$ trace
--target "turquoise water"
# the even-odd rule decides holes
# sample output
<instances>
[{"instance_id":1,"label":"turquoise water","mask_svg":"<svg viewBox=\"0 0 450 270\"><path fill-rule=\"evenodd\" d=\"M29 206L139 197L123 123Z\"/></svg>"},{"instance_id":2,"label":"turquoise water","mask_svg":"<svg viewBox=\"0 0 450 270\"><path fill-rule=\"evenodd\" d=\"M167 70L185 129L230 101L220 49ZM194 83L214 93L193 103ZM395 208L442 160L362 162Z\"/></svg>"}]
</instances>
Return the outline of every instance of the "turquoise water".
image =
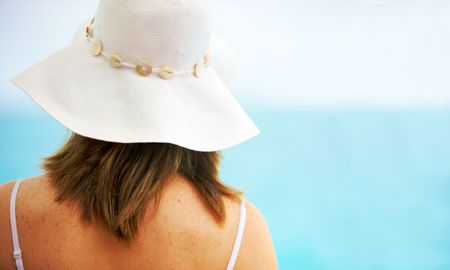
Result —
<instances>
[{"instance_id":1,"label":"turquoise water","mask_svg":"<svg viewBox=\"0 0 450 270\"><path fill-rule=\"evenodd\" d=\"M261 209L271 229L281 269L450 269L450 109L389 111L350 109L339 111L252 111L252 116L263 132L260 136L237 147L225 151L222 172L223 180L246 191L247 196ZM0 117L0 183L13 178L32 176L39 173L38 165L39 157L49 154L62 144L66 131L58 123L44 113L29 115L9 114L2 113Z\"/></svg>"}]
</instances>

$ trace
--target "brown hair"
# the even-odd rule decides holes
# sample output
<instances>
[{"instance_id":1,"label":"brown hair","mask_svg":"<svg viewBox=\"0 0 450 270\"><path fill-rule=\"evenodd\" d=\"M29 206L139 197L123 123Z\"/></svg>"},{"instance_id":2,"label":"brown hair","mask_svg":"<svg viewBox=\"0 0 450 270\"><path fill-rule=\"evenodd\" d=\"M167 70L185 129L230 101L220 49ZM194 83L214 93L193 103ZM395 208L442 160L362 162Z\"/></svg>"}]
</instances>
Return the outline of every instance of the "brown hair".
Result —
<instances>
[{"instance_id":1,"label":"brown hair","mask_svg":"<svg viewBox=\"0 0 450 270\"><path fill-rule=\"evenodd\" d=\"M179 174L187 178L197 189L211 210L217 222L223 224L226 215L222 196L239 199L241 192L222 183L219 178L218 168L220 161L220 152L201 152L187 149L176 145L165 143L116 143L97 140L72 133L67 142L53 155L43 158L42 167L46 172L50 179L51 184L56 190L57 195L55 201L60 202L66 201L75 202L80 208L81 219L89 223L95 221L100 223L120 240L127 242L135 238L141 220L150 201L155 202L156 210L165 184L175 174Z\"/></svg>"}]
</instances>

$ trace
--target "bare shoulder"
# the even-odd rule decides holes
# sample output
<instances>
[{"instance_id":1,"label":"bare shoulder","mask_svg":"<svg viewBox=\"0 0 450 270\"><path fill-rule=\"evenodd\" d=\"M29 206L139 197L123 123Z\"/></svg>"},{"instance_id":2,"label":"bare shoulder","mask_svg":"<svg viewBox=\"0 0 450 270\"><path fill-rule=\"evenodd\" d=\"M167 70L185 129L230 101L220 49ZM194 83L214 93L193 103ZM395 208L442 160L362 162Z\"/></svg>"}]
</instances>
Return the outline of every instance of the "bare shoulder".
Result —
<instances>
[{"instance_id":1,"label":"bare shoulder","mask_svg":"<svg viewBox=\"0 0 450 270\"><path fill-rule=\"evenodd\" d=\"M2 184L0 184L0 215L4 215L8 213L9 213L9 206L12 190L14 186L18 179L13 179L15 180L10 180ZM27 184L33 185L38 181L46 177L44 175L40 175L38 176L34 176L29 178L21 179L27 182ZM4 220L5 219L0 219L0 220Z\"/></svg>"},{"instance_id":2,"label":"bare shoulder","mask_svg":"<svg viewBox=\"0 0 450 270\"><path fill-rule=\"evenodd\" d=\"M9 226L9 213L10 201L13 188L18 179L13 179L15 180L10 180L0 185L0 240L2 240L1 238L5 223ZM29 178L24 178L21 185L21 192L22 194L23 186L27 185L28 186L33 187L43 179L46 177L43 175L34 176Z\"/></svg>"},{"instance_id":3,"label":"bare shoulder","mask_svg":"<svg viewBox=\"0 0 450 270\"><path fill-rule=\"evenodd\" d=\"M8 237L9 227L9 216L10 208L9 210L11 193L16 180L11 180L1 184L0 185L0 243L4 243L8 240L7 235ZM0 254L4 254L5 253L3 249L1 248L6 246L4 245L0 245Z\"/></svg>"},{"instance_id":4,"label":"bare shoulder","mask_svg":"<svg viewBox=\"0 0 450 270\"><path fill-rule=\"evenodd\" d=\"M167 190L161 206L160 213L164 213L163 228L169 228L173 232L181 228L185 231L192 231L192 234L185 234L185 236L195 235L195 242L199 247L199 252L204 258L205 250L217 251L218 257L227 259L215 265L226 265L228 258L222 254L231 254L231 250L233 246L239 221L240 211L239 202L228 198L223 198L224 205L227 215L226 222L220 227L211 217L209 209L204 203L197 191L186 181L177 181L172 184L172 187ZM253 269L264 270L273 270L278 269L275 252L270 233L266 220L260 210L250 201L246 200L246 224L242 241L235 267L236 270L242 269L249 270ZM215 255L211 253L207 257L212 259ZM190 246L190 250L194 250L193 246ZM217 247L211 250L211 246ZM221 243L219 246L217 242Z\"/></svg>"},{"instance_id":5,"label":"bare shoulder","mask_svg":"<svg viewBox=\"0 0 450 270\"><path fill-rule=\"evenodd\" d=\"M9 221L9 206L11 193L16 180L11 180L1 184L0 183L0 242L3 242L4 239L1 238L3 235L4 230L6 222Z\"/></svg>"},{"instance_id":6,"label":"bare shoulder","mask_svg":"<svg viewBox=\"0 0 450 270\"><path fill-rule=\"evenodd\" d=\"M10 180L0 185L0 243L10 243L12 242L10 222L10 200L13 187L17 180L15 178L14 180ZM6 244L4 245L0 245L0 269L9 269L11 261L12 252L10 244Z\"/></svg>"},{"instance_id":7,"label":"bare shoulder","mask_svg":"<svg viewBox=\"0 0 450 270\"><path fill-rule=\"evenodd\" d=\"M9 197L9 193L11 192L13 186L17 180L10 180L2 184L0 184L0 200L3 201L8 198L5 197Z\"/></svg>"},{"instance_id":8,"label":"bare shoulder","mask_svg":"<svg viewBox=\"0 0 450 270\"><path fill-rule=\"evenodd\" d=\"M9 201L12 190L15 184L19 179L13 179L15 180L10 180L2 184L0 184L0 204L5 204L5 202L7 202L9 206ZM27 178L22 178L22 182L21 186L23 186L24 181L25 182L29 185L34 185L42 180L43 180L47 179L45 175L36 175L38 176L34 176Z\"/></svg>"},{"instance_id":9,"label":"bare shoulder","mask_svg":"<svg viewBox=\"0 0 450 270\"><path fill-rule=\"evenodd\" d=\"M247 214L247 218L244 235L235 270L236 269L252 269L271 270L278 269L276 257L271 235L266 221L263 215L257 207L252 202L246 201Z\"/></svg>"}]
</instances>

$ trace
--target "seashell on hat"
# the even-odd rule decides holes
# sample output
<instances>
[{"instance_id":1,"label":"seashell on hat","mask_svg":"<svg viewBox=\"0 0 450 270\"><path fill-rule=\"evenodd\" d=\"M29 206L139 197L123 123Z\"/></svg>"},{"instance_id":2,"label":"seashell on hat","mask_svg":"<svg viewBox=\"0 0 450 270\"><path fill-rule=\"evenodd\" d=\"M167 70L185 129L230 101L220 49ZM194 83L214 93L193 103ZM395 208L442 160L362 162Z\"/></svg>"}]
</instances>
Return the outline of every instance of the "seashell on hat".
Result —
<instances>
[{"instance_id":1,"label":"seashell on hat","mask_svg":"<svg viewBox=\"0 0 450 270\"><path fill-rule=\"evenodd\" d=\"M259 134L259 130L233 96L230 90L236 79L237 67L234 55L228 45L211 34L210 2L203 0L101 0L94 18L83 24L70 45L49 56L22 73L12 78L12 82L22 89L43 109L69 129L81 135L101 140L124 143L145 142L158 142L173 143L196 151L216 151L238 144Z\"/></svg>"}]
</instances>

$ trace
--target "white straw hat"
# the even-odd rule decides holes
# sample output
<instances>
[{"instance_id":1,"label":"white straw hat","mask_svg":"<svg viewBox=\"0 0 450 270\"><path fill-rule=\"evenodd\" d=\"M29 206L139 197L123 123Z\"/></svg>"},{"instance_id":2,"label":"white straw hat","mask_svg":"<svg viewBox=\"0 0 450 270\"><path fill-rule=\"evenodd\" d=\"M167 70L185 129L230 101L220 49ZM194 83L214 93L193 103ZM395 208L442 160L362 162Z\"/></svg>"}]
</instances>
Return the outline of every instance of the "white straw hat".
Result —
<instances>
[{"instance_id":1,"label":"white straw hat","mask_svg":"<svg viewBox=\"0 0 450 270\"><path fill-rule=\"evenodd\" d=\"M210 36L209 5L208 0L101 0L95 18L86 24L82 34L77 34L70 45L53 54L11 80L54 118L68 128L81 135L101 140L121 143L152 142L173 143L196 151L212 151L219 150L238 144L259 134L259 130L235 99L230 91L237 77L237 66L232 50L219 38Z\"/></svg>"}]
</instances>

